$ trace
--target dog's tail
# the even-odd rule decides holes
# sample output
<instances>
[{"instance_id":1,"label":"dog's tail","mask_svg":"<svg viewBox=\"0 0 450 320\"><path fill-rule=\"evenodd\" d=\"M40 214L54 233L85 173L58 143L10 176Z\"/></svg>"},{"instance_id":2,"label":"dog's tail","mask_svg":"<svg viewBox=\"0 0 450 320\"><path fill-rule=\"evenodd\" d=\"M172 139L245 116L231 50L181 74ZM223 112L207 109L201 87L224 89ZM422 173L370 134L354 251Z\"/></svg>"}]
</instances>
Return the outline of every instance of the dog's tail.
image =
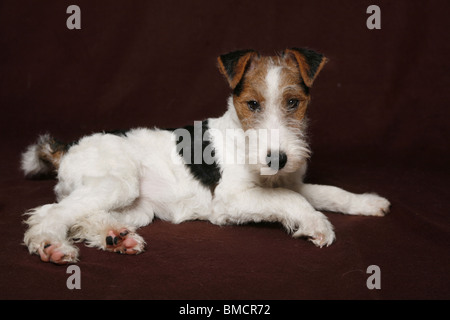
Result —
<instances>
[{"instance_id":1,"label":"dog's tail","mask_svg":"<svg viewBox=\"0 0 450 320\"><path fill-rule=\"evenodd\" d=\"M62 157L67 151L69 146L67 144L57 141L48 134L39 135L37 142L29 146L26 151L22 154L21 161L21 167L26 177L33 177L52 174L57 172Z\"/></svg>"}]
</instances>

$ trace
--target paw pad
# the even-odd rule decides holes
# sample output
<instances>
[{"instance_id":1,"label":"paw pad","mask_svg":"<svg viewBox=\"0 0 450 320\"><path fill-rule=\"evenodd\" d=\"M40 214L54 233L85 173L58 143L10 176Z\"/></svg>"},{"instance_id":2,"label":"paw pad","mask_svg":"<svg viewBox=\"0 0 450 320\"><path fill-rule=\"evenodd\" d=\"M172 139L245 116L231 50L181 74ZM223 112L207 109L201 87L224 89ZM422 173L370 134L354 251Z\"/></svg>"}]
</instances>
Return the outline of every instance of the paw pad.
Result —
<instances>
[{"instance_id":1,"label":"paw pad","mask_svg":"<svg viewBox=\"0 0 450 320\"><path fill-rule=\"evenodd\" d=\"M63 246L59 244L55 244L47 242L43 242L38 249L38 253L42 261L47 262L51 262L57 264L65 264L72 263L77 261L77 254L75 249L65 248L68 250L64 250Z\"/></svg>"},{"instance_id":2,"label":"paw pad","mask_svg":"<svg viewBox=\"0 0 450 320\"><path fill-rule=\"evenodd\" d=\"M144 242L142 238L138 235L126 229L121 229L117 231L111 229L105 239L106 246L106 250L122 254L137 254L143 251L144 247Z\"/></svg>"}]
</instances>

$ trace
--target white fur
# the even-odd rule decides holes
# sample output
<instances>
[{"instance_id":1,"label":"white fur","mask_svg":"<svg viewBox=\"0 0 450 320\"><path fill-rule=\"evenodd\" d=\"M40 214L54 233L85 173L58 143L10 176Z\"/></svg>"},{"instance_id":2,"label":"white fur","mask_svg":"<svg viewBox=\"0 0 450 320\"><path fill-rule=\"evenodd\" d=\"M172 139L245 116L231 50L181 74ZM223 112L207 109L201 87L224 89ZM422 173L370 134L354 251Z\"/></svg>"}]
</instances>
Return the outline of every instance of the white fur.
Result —
<instances>
[{"instance_id":1,"label":"white fur","mask_svg":"<svg viewBox=\"0 0 450 320\"><path fill-rule=\"evenodd\" d=\"M274 175L261 175L260 170L266 165L261 162L254 164L244 164L226 160L228 155L237 153L240 146L225 140L242 139L246 134L242 129L234 108L232 98L228 99L228 111L220 118L209 119L211 138L221 172L221 179L213 193L194 178L182 161L173 161L175 150L175 135L169 131L139 128L128 132L126 137L107 134L95 134L83 138L63 156L58 173L58 183L55 188L58 201L31 210L27 221L29 228L25 234L24 241L31 253L42 254L45 246L54 245L64 254L63 262L73 262L78 260L78 250L72 243L77 239L85 240L89 246L106 249L105 239L111 230L128 229L137 243L134 251L141 252L145 244L144 240L135 233L137 229L150 223L155 217L175 223L197 219L208 220L217 225L265 221L279 222L295 237L307 237L318 247L330 245L335 239L333 228L326 216L317 210L337 211L350 214L381 215L388 211L389 201L373 194L356 195L335 187L303 184L302 179L305 172L309 150L303 135L305 130L288 128L284 115L277 111L276 95L280 94L278 69L272 68L267 75L268 113L259 124L259 128L279 129L280 145L268 145L271 150L279 149L287 153L289 159L285 168ZM38 172L42 165L36 155L36 146L31 146L23 155L22 167L26 173ZM226 130L234 129L234 136L226 136ZM267 150L258 151L264 156ZM249 150L239 150L247 155Z\"/></svg>"}]
</instances>

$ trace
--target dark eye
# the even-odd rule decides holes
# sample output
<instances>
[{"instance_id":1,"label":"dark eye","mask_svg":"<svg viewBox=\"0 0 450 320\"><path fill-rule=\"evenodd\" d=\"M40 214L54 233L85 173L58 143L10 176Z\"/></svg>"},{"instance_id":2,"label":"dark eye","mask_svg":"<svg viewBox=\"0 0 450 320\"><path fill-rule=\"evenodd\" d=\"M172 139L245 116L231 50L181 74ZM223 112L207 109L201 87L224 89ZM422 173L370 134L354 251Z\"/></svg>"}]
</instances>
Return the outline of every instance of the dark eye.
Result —
<instances>
[{"instance_id":1,"label":"dark eye","mask_svg":"<svg viewBox=\"0 0 450 320\"><path fill-rule=\"evenodd\" d=\"M287 107L289 111L292 111L297 109L299 105L300 101L297 99L289 99L287 103Z\"/></svg>"},{"instance_id":2,"label":"dark eye","mask_svg":"<svg viewBox=\"0 0 450 320\"><path fill-rule=\"evenodd\" d=\"M253 112L261 111L260 110L261 108L259 102L258 102L254 100L249 100L251 101L247 101L247 105L249 109Z\"/></svg>"}]
</instances>

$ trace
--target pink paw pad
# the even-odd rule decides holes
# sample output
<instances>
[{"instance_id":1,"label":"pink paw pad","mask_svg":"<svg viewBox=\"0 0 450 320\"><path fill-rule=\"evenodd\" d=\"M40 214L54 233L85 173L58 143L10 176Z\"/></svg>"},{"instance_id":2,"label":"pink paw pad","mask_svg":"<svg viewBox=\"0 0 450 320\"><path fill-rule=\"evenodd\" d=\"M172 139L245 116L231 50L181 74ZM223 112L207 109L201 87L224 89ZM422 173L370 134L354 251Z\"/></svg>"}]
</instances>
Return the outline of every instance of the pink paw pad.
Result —
<instances>
[{"instance_id":1,"label":"pink paw pad","mask_svg":"<svg viewBox=\"0 0 450 320\"><path fill-rule=\"evenodd\" d=\"M124 228L117 231L111 229L105 239L106 243L106 250L122 254L131 254L131 255L140 253L143 249L143 242L137 234L131 232Z\"/></svg>"},{"instance_id":2,"label":"pink paw pad","mask_svg":"<svg viewBox=\"0 0 450 320\"><path fill-rule=\"evenodd\" d=\"M56 264L65 264L70 263L72 259L71 258L66 256L66 254L62 251L60 249L58 245L48 243L44 243L42 247L38 249L38 252L42 261L47 262L52 262Z\"/></svg>"}]
</instances>

